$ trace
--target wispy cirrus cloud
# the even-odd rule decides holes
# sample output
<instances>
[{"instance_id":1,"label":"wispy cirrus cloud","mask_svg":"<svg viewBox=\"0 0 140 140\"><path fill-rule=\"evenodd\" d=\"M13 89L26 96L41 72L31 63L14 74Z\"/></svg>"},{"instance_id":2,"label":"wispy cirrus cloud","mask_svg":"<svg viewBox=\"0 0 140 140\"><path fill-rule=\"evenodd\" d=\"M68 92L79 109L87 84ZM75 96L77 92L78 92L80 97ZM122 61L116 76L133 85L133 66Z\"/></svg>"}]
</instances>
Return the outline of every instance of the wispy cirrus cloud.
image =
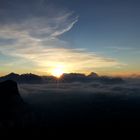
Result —
<instances>
[{"instance_id":1,"label":"wispy cirrus cloud","mask_svg":"<svg viewBox=\"0 0 140 140\"><path fill-rule=\"evenodd\" d=\"M96 68L110 67L115 66L113 67L123 66L120 62L111 58L100 56L96 54L85 49L76 49L78 48L73 49L69 47L69 43L63 40L59 39L59 35L60 36L67 32L71 30L78 21L78 17L72 12L67 10L63 10L59 8L54 8L53 6L54 12L47 10L52 8L47 7L47 9L44 8L39 10L32 7L31 11L31 15L22 17L22 19L16 20L13 15L13 19L7 20L3 20L6 22L0 22L0 52L5 55L12 57L21 58L11 63L15 64L16 69L20 69L20 65L22 65L25 61L29 62L29 66L27 64L23 67L29 67L32 62L37 70L41 73L46 70L50 70L56 65L65 65L67 72L82 72ZM22 8L25 10L29 10L27 6L26 8ZM32 64L30 69L32 72ZM22 11L22 13L27 13L24 11ZM9 64L11 62L9 58ZM14 11L17 12L19 11Z\"/></svg>"}]
</instances>

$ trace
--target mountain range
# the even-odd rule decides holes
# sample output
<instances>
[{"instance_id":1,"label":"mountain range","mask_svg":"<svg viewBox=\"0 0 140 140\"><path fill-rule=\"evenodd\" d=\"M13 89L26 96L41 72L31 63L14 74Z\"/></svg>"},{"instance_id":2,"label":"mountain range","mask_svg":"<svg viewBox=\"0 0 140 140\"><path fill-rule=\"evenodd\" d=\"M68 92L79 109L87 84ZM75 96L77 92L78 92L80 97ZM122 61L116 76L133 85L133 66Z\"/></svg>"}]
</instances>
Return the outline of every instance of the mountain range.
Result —
<instances>
[{"instance_id":1,"label":"mountain range","mask_svg":"<svg viewBox=\"0 0 140 140\"><path fill-rule=\"evenodd\" d=\"M0 82L2 82L8 80L12 80L17 82L18 83L28 83L32 84L49 83L54 83L59 81L60 82L64 83L79 82L92 82L97 81L95 82L100 82L108 84L110 84L123 82L125 81L121 78L117 77L114 77L100 76L96 73L92 72L88 75L87 75L79 73L65 73L59 78L57 78L53 76L41 76L30 73L28 74L22 74L20 75L15 73L11 73L7 75L0 77Z\"/></svg>"}]
</instances>

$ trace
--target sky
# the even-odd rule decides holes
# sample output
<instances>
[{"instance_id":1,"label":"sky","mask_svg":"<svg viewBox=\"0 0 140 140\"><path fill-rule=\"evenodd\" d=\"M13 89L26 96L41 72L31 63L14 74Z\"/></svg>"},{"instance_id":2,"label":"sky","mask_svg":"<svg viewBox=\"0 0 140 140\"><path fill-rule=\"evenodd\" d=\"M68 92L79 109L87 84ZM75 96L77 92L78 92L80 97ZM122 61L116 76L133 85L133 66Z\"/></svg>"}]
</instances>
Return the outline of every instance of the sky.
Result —
<instances>
[{"instance_id":1,"label":"sky","mask_svg":"<svg viewBox=\"0 0 140 140\"><path fill-rule=\"evenodd\" d=\"M101 75L125 75L140 74L140 67L139 63L140 57L140 27L139 29L140 21L140 0L62 0L0 0L0 76L11 72L22 73L33 73L42 75L51 74L56 69L61 68L63 72L68 73L74 72L87 74L93 71Z\"/></svg>"}]
</instances>

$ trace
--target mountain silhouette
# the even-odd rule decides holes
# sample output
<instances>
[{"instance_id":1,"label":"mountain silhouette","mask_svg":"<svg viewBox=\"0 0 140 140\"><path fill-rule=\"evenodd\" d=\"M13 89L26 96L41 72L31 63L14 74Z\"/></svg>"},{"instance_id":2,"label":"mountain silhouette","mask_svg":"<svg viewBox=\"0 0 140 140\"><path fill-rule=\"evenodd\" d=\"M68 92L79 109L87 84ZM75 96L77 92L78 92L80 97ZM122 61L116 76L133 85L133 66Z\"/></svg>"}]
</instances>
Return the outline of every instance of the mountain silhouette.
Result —
<instances>
[{"instance_id":1,"label":"mountain silhouette","mask_svg":"<svg viewBox=\"0 0 140 140\"><path fill-rule=\"evenodd\" d=\"M18 81L18 79L20 75L19 75L15 73L11 73L7 75L6 75L2 77L1 76L1 81L11 80Z\"/></svg>"},{"instance_id":2,"label":"mountain silhouette","mask_svg":"<svg viewBox=\"0 0 140 140\"><path fill-rule=\"evenodd\" d=\"M7 75L0 78L0 81L12 80L17 82L20 83L40 83L42 81L42 77L39 76L34 74L28 73L30 74L22 74L20 75L15 73L11 73Z\"/></svg>"},{"instance_id":3,"label":"mountain silhouette","mask_svg":"<svg viewBox=\"0 0 140 140\"><path fill-rule=\"evenodd\" d=\"M91 72L90 74L86 76L85 74L79 73L65 73L59 78L59 82L64 82L68 83L75 82L100 82L104 84L115 84L124 82L125 81L121 78L116 77L100 76L96 73L95 72ZM39 76L31 73L27 74L21 74L21 75L13 73L11 73L5 76L1 77L0 76L0 80L1 82L7 80L12 80L17 82L18 83L36 84L45 83L54 83L58 81L58 79L56 77L52 76Z\"/></svg>"},{"instance_id":4,"label":"mountain silhouette","mask_svg":"<svg viewBox=\"0 0 140 140\"><path fill-rule=\"evenodd\" d=\"M62 75L60 80L64 82L74 82L79 81L83 82L86 81L87 77L86 78L85 74L77 73L70 73L68 74L64 74Z\"/></svg>"},{"instance_id":5,"label":"mountain silhouette","mask_svg":"<svg viewBox=\"0 0 140 140\"><path fill-rule=\"evenodd\" d=\"M91 72L88 76L88 77L93 78L98 78L99 76L97 73L93 72Z\"/></svg>"},{"instance_id":6,"label":"mountain silhouette","mask_svg":"<svg viewBox=\"0 0 140 140\"><path fill-rule=\"evenodd\" d=\"M19 76L19 82L24 83L41 83L42 81L42 77L34 74L29 73L31 74L23 74Z\"/></svg>"}]
</instances>

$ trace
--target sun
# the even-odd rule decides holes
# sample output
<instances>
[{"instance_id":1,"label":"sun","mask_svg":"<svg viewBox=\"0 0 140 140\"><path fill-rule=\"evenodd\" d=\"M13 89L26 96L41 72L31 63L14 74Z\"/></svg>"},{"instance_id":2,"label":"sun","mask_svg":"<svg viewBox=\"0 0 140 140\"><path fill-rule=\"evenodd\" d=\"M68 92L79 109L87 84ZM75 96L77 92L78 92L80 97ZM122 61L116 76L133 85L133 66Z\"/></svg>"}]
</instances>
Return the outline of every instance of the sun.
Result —
<instances>
[{"instance_id":1,"label":"sun","mask_svg":"<svg viewBox=\"0 0 140 140\"><path fill-rule=\"evenodd\" d=\"M59 67L55 67L52 71L52 73L51 71L52 75L58 78L60 78L64 72L64 71L63 67L57 66Z\"/></svg>"}]
</instances>

